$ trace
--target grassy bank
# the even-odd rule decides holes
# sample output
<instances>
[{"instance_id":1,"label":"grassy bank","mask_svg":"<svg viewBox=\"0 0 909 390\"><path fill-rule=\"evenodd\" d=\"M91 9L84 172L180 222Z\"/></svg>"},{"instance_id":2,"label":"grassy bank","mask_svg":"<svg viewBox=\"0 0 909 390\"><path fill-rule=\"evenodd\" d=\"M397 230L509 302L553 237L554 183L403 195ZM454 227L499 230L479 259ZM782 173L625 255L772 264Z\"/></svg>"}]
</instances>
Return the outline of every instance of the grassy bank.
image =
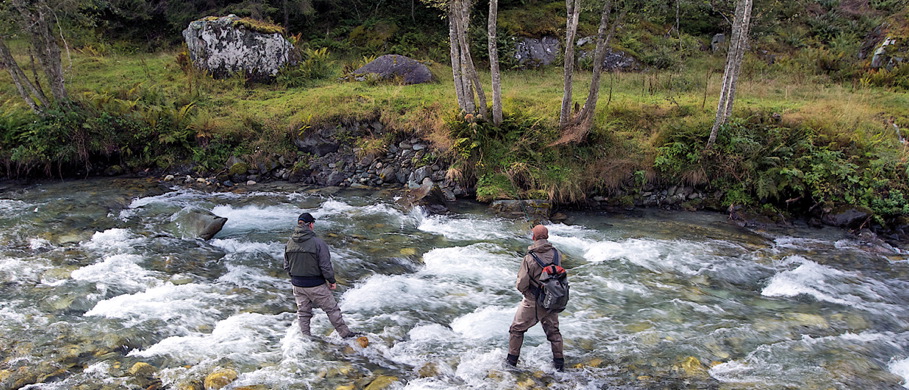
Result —
<instances>
[{"instance_id":1,"label":"grassy bank","mask_svg":"<svg viewBox=\"0 0 909 390\"><path fill-rule=\"evenodd\" d=\"M907 214L907 148L898 138L909 134L895 127L909 123L909 95L858 83L843 85L789 63L768 64L749 57L737 91L735 122L722 130L715 150L703 152L714 113L724 57L707 55L688 59L682 70L607 74L603 79L595 128L583 144L548 146L559 136L556 124L562 93L562 76L559 67L505 72L502 81L506 123L498 129L486 123L466 123L457 116L450 69L441 64L429 64L439 83L409 86L375 82L338 81L344 70L357 66L360 61L322 58L320 78L285 80L269 85L249 85L241 78L215 80L192 70L178 52L124 55L97 53L89 48L72 54L68 71L69 91L79 110L39 118L27 111L5 72L0 77L2 105L2 158L7 176L86 174L114 164L132 172L148 168L164 171L190 166L200 172L222 172L229 156L258 161L300 157L291 140L317 127L332 127L342 119L378 119L393 132L412 133L431 141L436 154L452 161L451 175L476 188L479 199L545 197L570 204L594 195L631 196L653 186L688 185L722 192L721 205L740 204L800 212L843 204L871 207L882 222ZM590 77L582 72L576 79L574 100L582 103ZM380 150L393 136L351 141Z\"/></svg>"}]
</instances>

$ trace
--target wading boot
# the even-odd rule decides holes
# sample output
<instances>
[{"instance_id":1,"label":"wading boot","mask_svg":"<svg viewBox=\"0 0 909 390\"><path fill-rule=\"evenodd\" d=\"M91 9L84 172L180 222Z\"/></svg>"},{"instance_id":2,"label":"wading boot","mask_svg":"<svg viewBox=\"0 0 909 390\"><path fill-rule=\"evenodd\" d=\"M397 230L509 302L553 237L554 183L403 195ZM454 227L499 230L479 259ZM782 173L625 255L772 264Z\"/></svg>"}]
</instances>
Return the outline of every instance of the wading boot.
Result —
<instances>
[{"instance_id":1,"label":"wading boot","mask_svg":"<svg viewBox=\"0 0 909 390\"><path fill-rule=\"evenodd\" d=\"M505 361L508 366L515 367L517 363L518 359L518 355L514 355L508 354Z\"/></svg>"},{"instance_id":2,"label":"wading boot","mask_svg":"<svg viewBox=\"0 0 909 390\"><path fill-rule=\"evenodd\" d=\"M553 359L554 367L555 369L560 372L564 372L564 358L555 358Z\"/></svg>"}]
</instances>

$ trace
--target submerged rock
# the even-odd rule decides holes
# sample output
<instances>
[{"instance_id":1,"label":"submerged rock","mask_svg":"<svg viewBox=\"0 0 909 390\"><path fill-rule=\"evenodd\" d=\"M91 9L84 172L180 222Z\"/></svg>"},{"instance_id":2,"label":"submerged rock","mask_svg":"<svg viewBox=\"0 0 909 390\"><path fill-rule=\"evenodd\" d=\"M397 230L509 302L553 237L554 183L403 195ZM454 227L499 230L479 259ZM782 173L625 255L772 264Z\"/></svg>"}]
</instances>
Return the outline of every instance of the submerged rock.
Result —
<instances>
[{"instance_id":1,"label":"submerged rock","mask_svg":"<svg viewBox=\"0 0 909 390\"><path fill-rule=\"evenodd\" d=\"M238 378L238 373L232 369L221 368L210 374L204 379L204 390L213 390L220 389L228 385Z\"/></svg>"},{"instance_id":2,"label":"submerged rock","mask_svg":"<svg viewBox=\"0 0 909 390\"><path fill-rule=\"evenodd\" d=\"M380 375L366 386L365 390L382 390L388 388L398 381L398 377L392 376Z\"/></svg>"}]
</instances>

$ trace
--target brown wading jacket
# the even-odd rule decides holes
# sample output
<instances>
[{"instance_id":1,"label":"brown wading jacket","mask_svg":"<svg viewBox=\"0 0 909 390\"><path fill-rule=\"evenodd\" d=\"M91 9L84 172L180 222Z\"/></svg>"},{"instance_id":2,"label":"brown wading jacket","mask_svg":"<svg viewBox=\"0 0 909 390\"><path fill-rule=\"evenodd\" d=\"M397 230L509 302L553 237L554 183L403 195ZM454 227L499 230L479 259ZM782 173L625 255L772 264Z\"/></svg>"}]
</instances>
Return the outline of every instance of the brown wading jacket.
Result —
<instances>
[{"instance_id":1,"label":"brown wading jacket","mask_svg":"<svg viewBox=\"0 0 909 390\"><path fill-rule=\"evenodd\" d=\"M516 285L517 290L523 294L524 298L532 302L536 302L536 292L540 283L539 278L542 268L529 253L523 258L518 274ZM544 239L534 241L528 248L529 252L534 252L544 264L548 264L553 261L555 254L554 248L548 240Z\"/></svg>"}]
</instances>

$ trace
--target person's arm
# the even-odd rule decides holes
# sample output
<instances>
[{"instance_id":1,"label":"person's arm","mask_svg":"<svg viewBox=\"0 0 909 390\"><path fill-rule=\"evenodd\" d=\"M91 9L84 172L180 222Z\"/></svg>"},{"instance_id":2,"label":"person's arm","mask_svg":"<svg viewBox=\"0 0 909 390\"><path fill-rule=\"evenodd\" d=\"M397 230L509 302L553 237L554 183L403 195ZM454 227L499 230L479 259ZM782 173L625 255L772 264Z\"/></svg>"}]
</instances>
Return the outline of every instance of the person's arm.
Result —
<instances>
[{"instance_id":1,"label":"person's arm","mask_svg":"<svg viewBox=\"0 0 909 390\"><path fill-rule=\"evenodd\" d=\"M522 260L520 269L519 270L516 283L516 287L518 291L522 293L523 296L527 297L531 297L530 288L531 290L531 283L528 262L528 254Z\"/></svg>"},{"instance_id":2,"label":"person's arm","mask_svg":"<svg viewBox=\"0 0 909 390\"><path fill-rule=\"evenodd\" d=\"M283 270L284 268L285 272L289 274L290 272L290 262L288 254L285 247L284 257Z\"/></svg>"},{"instance_id":3,"label":"person's arm","mask_svg":"<svg viewBox=\"0 0 909 390\"><path fill-rule=\"evenodd\" d=\"M333 268L330 258L330 252L326 243L322 240L317 238L317 252L319 264L319 267L323 276L329 284L329 289L334 289L336 286L335 274Z\"/></svg>"}]
</instances>

